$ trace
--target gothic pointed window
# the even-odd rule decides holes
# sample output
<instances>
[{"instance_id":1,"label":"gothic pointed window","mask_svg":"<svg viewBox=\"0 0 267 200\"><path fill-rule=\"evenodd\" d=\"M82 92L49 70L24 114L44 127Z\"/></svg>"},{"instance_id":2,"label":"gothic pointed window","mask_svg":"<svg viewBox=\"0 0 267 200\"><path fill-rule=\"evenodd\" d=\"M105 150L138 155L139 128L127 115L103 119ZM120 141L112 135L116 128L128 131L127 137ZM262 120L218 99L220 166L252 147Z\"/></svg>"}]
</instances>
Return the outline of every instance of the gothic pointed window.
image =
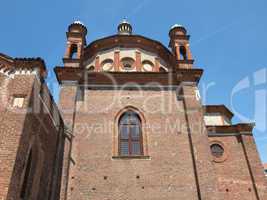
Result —
<instances>
[{"instance_id":1,"label":"gothic pointed window","mask_svg":"<svg viewBox=\"0 0 267 200\"><path fill-rule=\"evenodd\" d=\"M132 111L126 111L121 117L119 121L119 154L122 156L134 156L143 155L142 134L141 121L137 113L136 113Z\"/></svg>"}]
</instances>

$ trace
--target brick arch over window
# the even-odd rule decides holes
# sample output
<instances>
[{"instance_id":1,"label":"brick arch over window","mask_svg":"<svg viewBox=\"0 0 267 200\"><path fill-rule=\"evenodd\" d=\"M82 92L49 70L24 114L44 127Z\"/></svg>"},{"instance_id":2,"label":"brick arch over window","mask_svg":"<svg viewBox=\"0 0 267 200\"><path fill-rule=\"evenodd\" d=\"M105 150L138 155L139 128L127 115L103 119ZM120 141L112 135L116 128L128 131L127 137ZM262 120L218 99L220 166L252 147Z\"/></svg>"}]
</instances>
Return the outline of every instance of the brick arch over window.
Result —
<instances>
[{"instance_id":1,"label":"brick arch over window","mask_svg":"<svg viewBox=\"0 0 267 200\"><path fill-rule=\"evenodd\" d=\"M116 114L115 119L114 125L113 146L113 156L148 156L147 131L146 128L146 121L144 116L142 112L138 109L134 107L130 106L129 106L122 109ZM139 138L130 131L130 127L131 126L134 128L140 127ZM123 128L130 133L130 134L128 139L126 135L122 133L122 128ZM127 117L127 115L129 115L133 117L133 121L136 121L132 123L131 123ZM140 142L140 152L138 152L138 142ZM128 148L132 148L128 150L128 154L126 154L127 147ZM128 132L123 132L126 133ZM134 138L131 137L133 136Z\"/></svg>"}]
</instances>

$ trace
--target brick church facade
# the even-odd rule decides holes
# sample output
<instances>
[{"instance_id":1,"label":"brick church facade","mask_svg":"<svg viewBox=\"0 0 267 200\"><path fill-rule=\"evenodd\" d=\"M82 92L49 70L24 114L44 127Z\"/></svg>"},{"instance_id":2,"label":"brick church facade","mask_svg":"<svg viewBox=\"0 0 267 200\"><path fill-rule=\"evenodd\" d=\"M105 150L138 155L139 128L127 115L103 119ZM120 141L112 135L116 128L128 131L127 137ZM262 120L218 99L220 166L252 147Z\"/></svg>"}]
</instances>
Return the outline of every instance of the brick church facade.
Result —
<instances>
[{"instance_id":1,"label":"brick church facade","mask_svg":"<svg viewBox=\"0 0 267 200\"><path fill-rule=\"evenodd\" d=\"M244 123L232 124L233 113L224 105L202 105L197 85L204 70L193 67L194 62L190 49L188 31L182 26L174 25L169 32L170 39L169 48L154 40L132 33L132 26L125 20L118 27L118 33L86 44L87 29L81 22L77 21L68 27L66 51L63 60L64 65L53 68L60 86L60 97L58 106L54 101L45 83L47 73L44 61L39 58L12 58L0 53L0 200L158 200L175 200L179 199L194 200L267 200L267 183L252 134L254 124Z\"/></svg>"}]
</instances>

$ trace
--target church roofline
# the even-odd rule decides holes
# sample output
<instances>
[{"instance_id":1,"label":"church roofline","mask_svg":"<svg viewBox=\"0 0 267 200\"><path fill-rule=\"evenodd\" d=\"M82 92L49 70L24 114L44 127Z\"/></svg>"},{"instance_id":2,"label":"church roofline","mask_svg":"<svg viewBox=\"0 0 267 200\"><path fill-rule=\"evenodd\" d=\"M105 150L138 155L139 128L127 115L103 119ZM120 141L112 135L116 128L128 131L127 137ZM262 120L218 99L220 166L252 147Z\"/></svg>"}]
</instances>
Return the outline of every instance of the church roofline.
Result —
<instances>
[{"instance_id":1,"label":"church roofline","mask_svg":"<svg viewBox=\"0 0 267 200\"><path fill-rule=\"evenodd\" d=\"M1 53L0 54L0 60L2 58L3 59L10 62L13 62L13 58L5 54Z\"/></svg>"},{"instance_id":2,"label":"church roofline","mask_svg":"<svg viewBox=\"0 0 267 200\"><path fill-rule=\"evenodd\" d=\"M175 57L169 49L164 45L160 42L140 35L120 35L116 34L111 36L105 37L94 41L89 44L85 49L84 56L84 60L87 60L93 57L99 52L105 50L114 48L118 47L125 48L139 48L152 52L156 54L160 57L167 63L171 65L175 65Z\"/></svg>"},{"instance_id":3,"label":"church roofline","mask_svg":"<svg viewBox=\"0 0 267 200\"><path fill-rule=\"evenodd\" d=\"M117 84L128 84L129 82L133 82L139 84L139 85L146 84L153 82L160 84L160 86L170 86L174 85L178 86L182 82L190 82L198 84L199 81L203 73L203 69L178 69L174 72L94 72L88 71L84 68L70 67L58 67L60 66L54 68L58 82L61 84L66 81L72 82L75 81L84 84L86 80L88 82L85 84L99 84L110 85L114 84L114 79ZM110 76L114 77L111 81Z\"/></svg>"},{"instance_id":4,"label":"church roofline","mask_svg":"<svg viewBox=\"0 0 267 200\"><path fill-rule=\"evenodd\" d=\"M45 78L47 74L45 61L41 58L40 57L34 58L13 58L2 53L0 53L0 62L2 62L4 64L5 68L10 70L12 71L18 69L33 69L37 68L40 70L40 74L42 78Z\"/></svg>"}]
</instances>

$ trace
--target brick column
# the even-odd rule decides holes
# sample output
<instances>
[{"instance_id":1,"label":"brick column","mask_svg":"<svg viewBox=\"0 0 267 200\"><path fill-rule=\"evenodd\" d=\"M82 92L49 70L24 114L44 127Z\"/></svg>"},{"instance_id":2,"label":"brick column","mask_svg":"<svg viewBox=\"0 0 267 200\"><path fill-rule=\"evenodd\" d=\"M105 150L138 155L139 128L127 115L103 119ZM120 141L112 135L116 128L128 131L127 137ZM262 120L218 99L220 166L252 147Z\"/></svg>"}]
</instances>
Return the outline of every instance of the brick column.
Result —
<instances>
[{"instance_id":1,"label":"brick column","mask_svg":"<svg viewBox=\"0 0 267 200\"><path fill-rule=\"evenodd\" d=\"M95 68L97 72L101 71L101 69L99 68L101 68L100 64L100 60L98 55L95 60Z\"/></svg>"},{"instance_id":2,"label":"brick column","mask_svg":"<svg viewBox=\"0 0 267 200\"><path fill-rule=\"evenodd\" d=\"M82 44L77 44L77 59L80 59L82 55Z\"/></svg>"},{"instance_id":3,"label":"brick column","mask_svg":"<svg viewBox=\"0 0 267 200\"><path fill-rule=\"evenodd\" d=\"M141 53L138 51L136 51L136 62L135 60L136 69L137 71L141 71L142 69L141 57Z\"/></svg>"},{"instance_id":4,"label":"brick column","mask_svg":"<svg viewBox=\"0 0 267 200\"><path fill-rule=\"evenodd\" d=\"M189 47L189 43L187 44L185 44L186 51L187 55L187 59L190 60L192 60L192 55Z\"/></svg>"},{"instance_id":5,"label":"brick column","mask_svg":"<svg viewBox=\"0 0 267 200\"><path fill-rule=\"evenodd\" d=\"M114 67L115 71L120 71L120 51L116 50L114 53Z\"/></svg>"},{"instance_id":6,"label":"brick column","mask_svg":"<svg viewBox=\"0 0 267 200\"><path fill-rule=\"evenodd\" d=\"M66 135L64 143L64 150L63 163L62 176L61 187L60 196L60 200L66 200L67 198L67 193L69 177L70 160L72 144L72 135L74 123L75 113L76 103L76 99L78 87L77 83L73 83L73 84L66 83L61 87L60 96L60 101L59 103L61 112L66 126L65 135Z\"/></svg>"},{"instance_id":7,"label":"brick column","mask_svg":"<svg viewBox=\"0 0 267 200\"><path fill-rule=\"evenodd\" d=\"M175 43L175 48L176 60L180 60L180 47L178 43Z\"/></svg>"},{"instance_id":8,"label":"brick column","mask_svg":"<svg viewBox=\"0 0 267 200\"><path fill-rule=\"evenodd\" d=\"M154 72L159 72L160 64L159 58L155 58L155 67L153 69Z\"/></svg>"},{"instance_id":9,"label":"brick column","mask_svg":"<svg viewBox=\"0 0 267 200\"><path fill-rule=\"evenodd\" d=\"M218 199L218 194L217 190L215 173L211 157L209 143L206 128L204 122L204 117L202 111L202 107L201 103L197 100L196 96L196 92L197 86L193 83L185 83L181 86L182 91L186 122L187 122L187 128L189 136L189 140L192 156L192 160L194 168L195 177L195 181L198 192L198 200L213 200Z\"/></svg>"},{"instance_id":10,"label":"brick column","mask_svg":"<svg viewBox=\"0 0 267 200\"><path fill-rule=\"evenodd\" d=\"M67 46L67 48L66 49L64 58L69 58L70 57L71 45L68 41Z\"/></svg>"}]
</instances>

